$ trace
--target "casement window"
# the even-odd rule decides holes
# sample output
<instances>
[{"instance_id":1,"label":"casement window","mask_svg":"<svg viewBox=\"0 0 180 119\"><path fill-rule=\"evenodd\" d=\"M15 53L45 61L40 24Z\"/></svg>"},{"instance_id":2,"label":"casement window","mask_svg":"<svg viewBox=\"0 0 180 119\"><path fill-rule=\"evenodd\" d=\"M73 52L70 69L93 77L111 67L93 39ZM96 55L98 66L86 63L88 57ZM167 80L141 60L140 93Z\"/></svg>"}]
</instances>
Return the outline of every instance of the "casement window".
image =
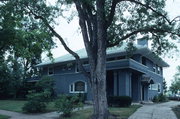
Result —
<instances>
[{"instance_id":1,"label":"casement window","mask_svg":"<svg viewBox=\"0 0 180 119\"><path fill-rule=\"evenodd\" d=\"M86 93L87 91L87 86L86 82L81 81L77 81L73 83L69 86L69 89L70 93Z\"/></svg>"},{"instance_id":2,"label":"casement window","mask_svg":"<svg viewBox=\"0 0 180 119\"><path fill-rule=\"evenodd\" d=\"M49 67L48 70L48 75L53 75L54 73L54 68L53 67Z\"/></svg>"},{"instance_id":3,"label":"casement window","mask_svg":"<svg viewBox=\"0 0 180 119\"><path fill-rule=\"evenodd\" d=\"M162 84L158 83L158 93L161 93L161 85Z\"/></svg>"},{"instance_id":4,"label":"casement window","mask_svg":"<svg viewBox=\"0 0 180 119\"><path fill-rule=\"evenodd\" d=\"M150 84L149 86L149 90L153 90L158 91L159 94L161 91L161 84L159 83L155 83L157 84Z\"/></svg>"}]
</instances>

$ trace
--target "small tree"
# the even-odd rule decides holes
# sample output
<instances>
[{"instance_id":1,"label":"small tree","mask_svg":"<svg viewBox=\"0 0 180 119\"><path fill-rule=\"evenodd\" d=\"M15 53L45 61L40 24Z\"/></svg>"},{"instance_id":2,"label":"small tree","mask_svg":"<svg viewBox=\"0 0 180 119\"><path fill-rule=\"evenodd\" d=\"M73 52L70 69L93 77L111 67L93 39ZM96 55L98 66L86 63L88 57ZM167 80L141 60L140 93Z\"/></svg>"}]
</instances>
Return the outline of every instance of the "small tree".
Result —
<instances>
[{"instance_id":1,"label":"small tree","mask_svg":"<svg viewBox=\"0 0 180 119\"><path fill-rule=\"evenodd\" d=\"M167 84L165 79L163 79L163 94L166 94L167 92Z\"/></svg>"},{"instance_id":2,"label":"small tree","mask_svg":"<svg viewBox=\"0 0 180 119\"><path fill-rule=\"evenodd\" d=\"M64 117L68 117L72 115L71 114L73 110L74 109L82 106L82 102L80 101L79 97L75 95L76 96L63 95L59 96L60 97L56 100L55 104L55 107L58 108L58 112L62 112Z\"/></svg>"},{"instance_id":3,"label":"small tree","mask_svg":"<svg viewBox=\"0 0 180 119\"><path fill-rule=\"evenodd\" d=\"M172 83L171 84L170 89L172 92L173 93L178 93L179 90L180 92L180 66L177 67L177 72L174 76L174 79Z\"/></svg>"}]
</instances>

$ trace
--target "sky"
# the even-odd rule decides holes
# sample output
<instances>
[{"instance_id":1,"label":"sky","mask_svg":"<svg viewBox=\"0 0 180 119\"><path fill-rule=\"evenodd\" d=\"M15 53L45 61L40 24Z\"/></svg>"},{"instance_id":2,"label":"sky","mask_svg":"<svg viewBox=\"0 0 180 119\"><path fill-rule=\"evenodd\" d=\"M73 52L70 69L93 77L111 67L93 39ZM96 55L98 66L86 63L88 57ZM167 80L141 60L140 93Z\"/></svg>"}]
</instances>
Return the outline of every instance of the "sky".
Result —
<instances>
[{"instance_id":1,"label":"sky","mask_svg":"<svg viewBox=\"0 0 180 119\"><path fill-rule=\"evenodd\" d=\"M73 17L75 18L70 22L68 23L66 19L64 18L62 18L58 19L58 21L59 25L55 26L55 30L65 39L65 41L70 48L75 51L80 49L83 48L84 48L84 46L81 34L79 28L78 18L77 17ZM170 86L171 82L173 78L173 76L176 72L176 68L179 64L180 66L180 53L176 53L172 55L174 57L172 58L167 57L171 55L172 54L170 54L163 56L162 55L162 59L166 61L170 66L171 67L165 68L164 69L164 76L168 86ZM171 19L172 19L175 17L180 15L180 0L167 0L166 3L166 8L165 8L168 12ZM55 58L63 55L67 53L63 47L58 39L55 39L56 45L57 46L56 48L52 50L53 56ZM178 43L177 46L178 47L180 48L180 43Z\"/></svg>"}]
</instances>

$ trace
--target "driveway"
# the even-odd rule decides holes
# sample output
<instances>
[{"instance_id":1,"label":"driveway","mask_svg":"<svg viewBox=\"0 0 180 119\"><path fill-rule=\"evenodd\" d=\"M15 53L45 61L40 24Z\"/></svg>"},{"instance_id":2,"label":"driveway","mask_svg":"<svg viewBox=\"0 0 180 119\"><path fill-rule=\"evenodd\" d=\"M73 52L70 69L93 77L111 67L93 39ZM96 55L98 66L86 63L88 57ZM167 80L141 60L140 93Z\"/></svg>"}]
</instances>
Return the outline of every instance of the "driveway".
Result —
<instances>
[{"instance_id":1,"label":"driveway","mask_svg":"<svg viewBox=\"0 0 180 119\"><path fill-rule=\"evenodd\" d=\"M180 102L176 101L171 101L169 102L158 104L144 105L140 108L132 115L127 119L177 119L175 115L171 109L171 107L173 107L177 105L180 105Z\"/></svg>"}]
</instances>

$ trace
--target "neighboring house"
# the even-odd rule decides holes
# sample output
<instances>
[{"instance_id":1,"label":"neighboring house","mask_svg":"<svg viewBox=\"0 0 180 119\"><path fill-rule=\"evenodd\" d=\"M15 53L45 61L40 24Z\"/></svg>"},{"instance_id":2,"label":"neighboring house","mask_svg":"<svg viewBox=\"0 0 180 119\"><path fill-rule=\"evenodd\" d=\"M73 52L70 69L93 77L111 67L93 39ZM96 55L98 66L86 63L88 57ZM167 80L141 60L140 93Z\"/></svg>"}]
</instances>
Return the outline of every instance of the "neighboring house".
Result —
<instances>
[{"instance_id":1,"label":"neighboring house","mask_svg":"<svg viewBox=\"0 0 180 119\"><path fill-rule=\"evenodd\" d=\"M107 96L131 96L134 102L145 101L151 100L156 94L162 93L163 71L163 67L168 67L169 65L156 55L142 43L139 43L142 45L137 45L137 50L134 51L131 58L127 58L127 53L125 49L126 46L110 48L107 51ZM69 54L62 56L51 61L43 62L36 66L42 69L42 75L48 75L55 79L55 86L57 94L85 93L87 100L92 100L91 90L87 80L83 74L79 72L75 59L72 55ZM85 49L82 49L77 52L82 60L84 66L87 71L89 70L89 66Z\"/></svg>"}]
</instances>

